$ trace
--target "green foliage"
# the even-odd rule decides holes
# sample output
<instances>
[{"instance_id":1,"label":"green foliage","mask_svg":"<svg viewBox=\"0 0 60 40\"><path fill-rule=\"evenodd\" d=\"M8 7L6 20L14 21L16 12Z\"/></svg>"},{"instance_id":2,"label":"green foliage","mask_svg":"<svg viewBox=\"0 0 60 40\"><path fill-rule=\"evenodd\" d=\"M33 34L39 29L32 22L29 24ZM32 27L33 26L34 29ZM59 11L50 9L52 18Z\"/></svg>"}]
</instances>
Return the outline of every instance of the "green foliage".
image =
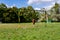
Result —
<instances>
[{"instance_id":1,"label":"green foliage","mask_svg":"<svg viewBox=\"0 0 60 40\"><path fill-rule=\"evenodd\" d=\"M59 8L60 8L60 4L56 3L55 4L52 8L51 11L51 17L52 21L59 21L60 23L60 17L59 19L60 15L59 17L60 13Z\"/></svg>"},{"instance_id":2,"label":"green foliage","mask_svg":"<svg viewBox=\"0 0 60 40\"><path fill-rule=\"evenodd\" d=\"M17 7L7 8L7 6L6 5L2 3L1 5L0 3L0 18L2 18L2 22L5 23L14 23L27 22L31 22L31 21L33 18L36 19L38 18L38 12L35 12L35 11L32 6L28 6L26 9L26 7L18 8Z\"/></svg>"},{"instance_id":3,"label":"green foliage","mask_svg":"<svg viewBox=\"0 0 60 40\"><path fill-rule=\"evenodd\" d=\"M59 7L60 9L60 4L56 3L55 4L51 9L52 10L48 10L50 11L50 15L45 8L41 9L42 11L42 13L37 12L39 11L33 10L35 9L31 6L30 6L19 8L16 7L8 8L5 4L1 3L0 6L0 19L2 19L2 22L5 23L18 23L27 22L31 22L33 18L34 19L35 19L37 22L39 18L40 21L52 20L50 21L56 21L60 22L60 14Z\"/></svg>"}]
</instances>

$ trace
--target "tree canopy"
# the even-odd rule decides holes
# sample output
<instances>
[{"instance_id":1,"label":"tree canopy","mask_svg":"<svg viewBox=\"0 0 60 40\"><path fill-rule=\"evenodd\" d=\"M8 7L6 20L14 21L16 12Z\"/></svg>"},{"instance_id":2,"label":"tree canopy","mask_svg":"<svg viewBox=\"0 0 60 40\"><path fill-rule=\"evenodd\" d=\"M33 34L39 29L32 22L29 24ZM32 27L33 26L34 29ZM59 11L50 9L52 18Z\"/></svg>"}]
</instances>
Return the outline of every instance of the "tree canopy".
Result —
<instances>
[{"instance_id":1,"label":"tree canopy","mask_svg":"<svg viewBox=\"0 0 60 40\"><path fill-rule=\"evenodd\" d=\"M2 23L22 23L22 22L32 22L32 19L35 19L37 22L39 19L40 21L46 21L46 18L48 18L48 20L51 20L51 21L57 21L57 22L60 22L60 4L57 3L55 3L55 5L50 10L48 10L49 12L47 12L45 8L42 9L41 10L38 10L38 11L34 10L34 8L32 6L27 6L27 7L18 8L15 6L11 8L12 7L8 8L5 4L2 3L0 4L0 19ZM41 13L40 11L42 11ZM49 13L51 13L49 14ZM47 17L45 18L45 17ZM39 11L39 12L38 11Z\"/></svg>"},{"instance_id":2,"label":"tree canopy","mask_svg":"<svg viewBox=\"0 0 60 40\"><path fill-rule=\"evenodd\" d=\"M25 7L19 8L15 7L9 8L4 4L2 4L4 3L0 4L0 19L2 19L2 23L14 23L27 22L31 22L33 18L37 20L38 18L38 12L35 11L32 6Z\"/></svg>"}]
</instances>

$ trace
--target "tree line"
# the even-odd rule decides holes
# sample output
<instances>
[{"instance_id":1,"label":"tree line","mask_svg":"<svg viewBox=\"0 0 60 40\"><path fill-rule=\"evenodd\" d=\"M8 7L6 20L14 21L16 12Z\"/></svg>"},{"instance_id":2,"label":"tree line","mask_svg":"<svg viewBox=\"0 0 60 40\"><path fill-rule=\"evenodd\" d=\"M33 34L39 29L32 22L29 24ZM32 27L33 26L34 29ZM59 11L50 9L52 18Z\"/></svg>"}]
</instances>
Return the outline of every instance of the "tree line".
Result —
<instances>
[{"instance_id":1,"label":"tree line","mask_svg":"<svg viewBox=\"0 0 60 40\"><path fill-rule=\"evenodd\" d=\"M38 12L38 11L34 10L34 8L32 6L22 7L22 8L18 8L15 6L14 7L9 7L9 8L6 5L2 3L0 4L0 20L2 23L23 23L23 22L32 22L32 19L35 19L36 21L39 21L40 20L40 22L43 22L46 21L48 19L48 21L51 21L51 22L60 22L60 4L57 3L55 3L55 5L51 9L46 11L46 9L44 8L43 9L45 9L45 10L43 10L44 11L44 13L40 13L40 12ZM49 13L51 13L49 14ZM42 9L41 9L42 10ZM49 12L48 11L49 11ZM47 18L46 18L47 17Z\"/></svg>"},{"instance_id":2,"label":"tree line","mask_svg":"<svg viewBox=\"0 0 60 40\"><path fill-rule=\"evenodd\" d=\"M34 10L32 6L25 7L19 8L15 7L15 6L11 8L12 7L8 8L5 4L1 3L0 6L0 21L3 23L18 23L27 22L31 22L32 20L33 19L38 20L38 17L39 13Z\"/></svg>"}]
</instances>

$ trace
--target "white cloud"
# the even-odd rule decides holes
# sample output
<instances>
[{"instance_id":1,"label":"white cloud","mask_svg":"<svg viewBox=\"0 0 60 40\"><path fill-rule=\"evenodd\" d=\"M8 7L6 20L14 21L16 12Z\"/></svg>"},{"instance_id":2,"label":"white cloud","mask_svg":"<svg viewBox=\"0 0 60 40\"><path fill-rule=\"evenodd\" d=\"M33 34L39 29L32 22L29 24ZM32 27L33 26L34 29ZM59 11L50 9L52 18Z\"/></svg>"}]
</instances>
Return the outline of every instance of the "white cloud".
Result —
<instances>
[{"instance_id":1,"label":"white cloud","mask_svg":"<svg viewBox=\"0 0 60 40\"><path fill-rule=\"evenodd\" d=\"M45 8L48 10L49 10L54 6L55 2L53 2L49 5L44 7Z\"/></svg>"},{"instance_id":2,"label":"white cloud","mask_svg":"<svg viewBox=\"0 0 60 40\"><path fill-rule=\"evenodd\" d=\"M10 6L6 4L6 6L9 8L11 8L17 5L14 4Z\"/></svg>"},{"instance_id":3,"label":"white cloud","mask_svg":"<svg viewBox=\"0 0 60 40\"><path fill-rule=\"evenodd\" d=\"M31 4L40 2L40 0L28 0L28 4Z\"/></svg>"},{"instance_id":4,"label":"white cloud","mask_svg":"<svg viewBox=\"0 0 60 40\"><path fill-rule=\"evenodd\" d=\"M6 4L6 5L9 9L10 6Z\"/></svg>"},{"instance_id":5,"label":"white cloud","mask_svg":"<svg viewBox=\"0 0 60 40\"><path fill-rule=\"evenodd\" d=\"M28 0L28 4L38 3L43 2L49 2L54 0Z\"/></svg>"},{"instance_id":6,"label":"white cloud","mask_svg":"<svg viewBox=\"0 0 60 40\"><path fill-rule=\"evenodd\" d=\"M49 2L50 1L54 1L52 0L40 0L42 1Z\"/></svg>"},{"instance_id":7,"label":"white cloud","mask_svg":"<svg viewBox=\"0 0 60 40\"><path fill-rule=\"evenodd\" d=\"M51 9L54 6L55 2L59 3L60 4L60 0L28 0L28 3L30 5L30 4L37 4L40 5L41 2L43 4L43 3L47 3L46 5L42 6L43 8L46 8L48 10ZM40 10L40 8L38 8L38 5L37 8L34 8L35 10ZM50 2L50 3L49 2ZM39 3L39 4L38 3ZM49 4L48 3L49 3Z\"/></svg>"},{"instance_id":8,"label":"white cloud","mask_svg":"<svg viewBox=\"0 0 60 40\"><path fill-rule=\"evenodd\" d=\"M56 2L60 4L60 0L59 0Z\"/></svg>"},{"instance_id":9,"label":"white cloud","mask_svg":"<svg viewBox=\"0 0 60 40\"><path fill-rule=\"evenodd\" d=\"M45 9L50 10L55 4L55 2L59 3L60 5L60 0L57 0L54 2L51 2L51 5L46 6L43 8L47 8Z\"/></svg>"},{"instance_id":10,"label":"white cloud","mask_svg":"<svg viewBox=\"0 0 60 40\"><path fill-rule=\"evenodd\" d=\"M14 4L10 6L11 8L17 5Z\"/></svg>"},{"instance_id":11,"label":"white cloud","mask_svg":"<svg viewBox=\"0 0 60 40\"><path fill-rule=\"evenodd\" d=\"M33 8L36 10L40 10L40 8Z\"/></svg>"}]
</instances>

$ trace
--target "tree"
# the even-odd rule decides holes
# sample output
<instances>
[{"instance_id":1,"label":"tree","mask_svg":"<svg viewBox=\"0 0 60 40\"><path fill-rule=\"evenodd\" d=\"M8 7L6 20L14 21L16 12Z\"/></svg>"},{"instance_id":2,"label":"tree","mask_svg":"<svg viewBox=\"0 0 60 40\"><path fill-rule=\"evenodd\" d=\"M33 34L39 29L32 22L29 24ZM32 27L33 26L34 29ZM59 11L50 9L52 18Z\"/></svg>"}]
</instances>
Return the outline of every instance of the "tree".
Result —
<instances>
[{"instance_id":1,"label":"tree","mask_svg":"<svg viewBox=\"0 0 60 40\"><path fill-rule=\"evenodd\" d=\"M60 14L59 10L60 6L58 3L54 3L56 4L52 7L51 12L52 19L56 21L60 21L60 17L59 19L60 16L57 16Z\"/></svg>"},{"instance_id":2,"label":"tree","mask_svg":"<svg viewBox=\"0 0 60 40\"><path fill-rule=\"evenodd\" d=\"M19 13L17 14L19 14L19 18L20 22L31 22L33 20L31 19L36 19L37 21L38 17L38 12L35 11L32 6L28 6L27 8L23 7L19 9Z\"/></svg>"},{"instance_id":3,"label":"tree","mask_svg":"<svg viewBox=\"0 0 60 40\"><path fill-rule=\"evenodd\" d=\"M7 7L5 4L1 3L0 6L0 20L2 20L3 14L5 11L6 13Z\"/></svg>"},{"instance_id":4,"label":"tree","mask_svg":"<svg viewBox=\"0 0 60 40\"><path fill-rule=\"evenodd\" d=\"M17 9L18 8L14 7L12 8L8 8L6 12L4 13L3 14L3 22L6 23L14 23L18 22L17 18L18 20Z\"/></svg>"},{"instance_id":5,"label":"tree","mask_svg":"<svg viewBox=\"0 0 60 40\"><path fill-rule=\"evenodd\" d=\"M15 7L15 6L11 8L7 8L7 6L6 5L2 3L1 5L0 3L0 20L2 17L2 22L5 23L15 23L19 22L17 23L24 22L31 22L33 18L34 19L38 20L38 12L35 11L32 6L25 7L19 8Z\"/></svg>"},{"instance_id":6,"label":"tree","mask_svg":"<svg viewBox=\"0 0 60 40\"><path fill-rule=\"evenodd\" d=\"M24 16L26 13L26 8L24 7L20 8L19 7L18 16L18 22L24 22L25 21Z\"/></svg>"},{"instance_id":7,"label":"tree","mask_svg":"<svg viewBox=\"0 0 60 40\"><path fill-rule=\"evenodd\" d=\"M33 18L34 19L37 20L38 19L38 15L39 13L34 10L32 6L28 6L26 9L27 11L24 17L25 18L27 22L31 22Z\"/></svg>"}]
</instances>

